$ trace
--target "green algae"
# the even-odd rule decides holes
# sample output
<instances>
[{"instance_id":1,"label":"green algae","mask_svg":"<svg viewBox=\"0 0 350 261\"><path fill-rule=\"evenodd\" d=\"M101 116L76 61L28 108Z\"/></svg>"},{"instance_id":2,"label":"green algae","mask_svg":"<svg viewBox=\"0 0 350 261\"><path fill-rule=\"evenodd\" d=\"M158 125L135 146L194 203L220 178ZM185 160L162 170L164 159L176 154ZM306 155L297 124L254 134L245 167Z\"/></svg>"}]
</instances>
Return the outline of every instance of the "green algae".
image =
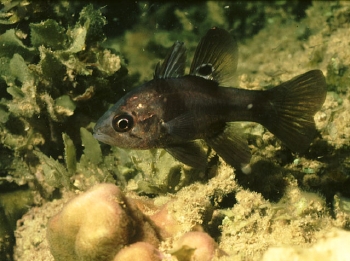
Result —
<instances>
[{"instance_id":1,"label":"green algae","mask_svg":"<svg viewBox=\"0 0 350 261\"><path fill-rule=\"evenodd\" d=\"M68 36L64 32L64 28L59 25L55 20L49 19L38 24L30 24L31 34L31 42L33 46L37 48L43 45L47 48L51 48L53 50L59 50L66 49L67 47Z\"/></svg>"},{"instance_id":2,"label":"green algae","mask_svg":"<svg viewBox=\"0 0 350 261\"><path fill-rule=\"evenodd\" d=\"M62 187L62 186L69 189L72 188L72 184L70 180L70 175L64 166L61 164L56 160L51 157L46 156L45 154L39 151L34 151L34 153L39 159L41 163L42 167L43 175L44 173L45 182L49 185L53 187Z\"/></svg>"},{"instance_id":3,"label":"green algae","mask_svg":"<svg viewBox=\"0 0 350 261\"><path fill-rule=\"evenodd\" d=\"M22 163L30 168L28 184L37 178L35 174L37 169L41 169L50 186L71 188L74 181L69 178L76 173L76 159L82 157L83 162L86 156L74 154L74 143L81 144L79 139L72 140L67 136L79 132L80 128L85 127L97 117L106 110L105 104L101 103L97 106L86 102L96 95L112 91L113 82L124 76L120 72L122 61L114 51L101 47L101 43L105 40L103 28L106 24L106 20L99 9L95 9L92 5L87 5L81 11L76 23L66 27L52 18L36 23L29 23L29 36L24 36L23 32L15 28L9 29L0 36L0 44L4 47L0 49L1 63L1 76L0 83L2 96L0 102L0 120L1 142L3 146L11 151L9 156L12 160L6 169L13 170L6 173L15 181L22 180L23 173L12 171L18 169L16 157L21 157L25 159ZM93 165L101 161L101 157L93 157L89 150L85 150L88 160ZM79 116L88 119L88 123L82 122L72 125L70 118ZM6 11L22 7L16 4L6 9ZM83 142L87 140L87 133L82 130ZM66 167L62 163L59 158L65 155ZM89 115L92 105L96 114ZM97 142L91 136L89 140L99 146ZM30 43L24 41L25 37L29 37Z\"/></svg>"},{"instance_id":4,"label":"green algae","mask_svg":"<svg viewBox=\"0 0 350 261\"><path fill-rule=\"evenodd\" d=\"M84 147L84 154L86 158L86 160L92 163L93 164L97 165L102 162L102 153L100 148L99 143L93 136L90 132L83 128L81 128L80 131L81 136L82 140L82 144Z\"/></svg>"},{"instance_id":5,"label":"green algae","mask_svg":"<svg viewBox=\"0 0 350 261\"><path fill-rule=\"evenodd\" d=\"M203 171L196 170L185 166L181 163L177 161L163 149L141 150L126 150L115 147L113 151L115 155L121 155L118 158L117 168L127 181L127 189L130 190L153 195L154 194L161 194L169 192L173 193L179 190L183 187L199 179L204 175Z\"/></svg>"},{"instance_id":6,"label":"green algae","mask_svg":"<svg viewBox=\"0 0 350 261\"><path fill-rule=\"evenodd\" d=\"M10 58L15 54L19 54L20 55L27 60L32 59L35 53L36 53L34 48L25 46L21 40L17 37L15 29L10 29L5 32L5 33L1 35L1 40L2 48L0 49L0 53L1 57L5 57Z\"/></svg>"},{"instance_id":7,"label":"green algae","mask_svg":"<svg viewBox=\"0 0 350 261\"><path fill-rule=\"evenodd\" d=\"M67 169L70 174L71 175L73 175L75 173L77 164L76 155L76 149L73 142L70 138L66 133L63 133L62 136L64 144L64 157L66 164Z\"/></svg>"}]
</instances>

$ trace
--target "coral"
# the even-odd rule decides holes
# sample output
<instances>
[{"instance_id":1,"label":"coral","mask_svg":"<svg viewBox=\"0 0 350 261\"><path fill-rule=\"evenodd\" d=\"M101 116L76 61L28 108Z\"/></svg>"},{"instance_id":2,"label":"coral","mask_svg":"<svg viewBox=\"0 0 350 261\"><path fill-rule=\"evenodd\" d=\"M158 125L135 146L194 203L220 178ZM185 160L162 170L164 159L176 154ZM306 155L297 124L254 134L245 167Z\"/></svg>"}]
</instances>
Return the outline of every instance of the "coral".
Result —
<instances>
[{"instance_id":1,"label":"coral","mask_svg":"<svg viewBox=\"0 0 350 261\"><path fill-rule=\"evenodd\" d=\"M331 218L327 214L327 208L324 199L317 194L301 191L297 186L296 181L290 180L288 188L284 196L276 203L272 203L263 199L260 194L245 191L241 191L236 194L237 203L232 209L222 210L225 215L222 224L222 235L219 247L229 255L229 257L223 257L223 260L231 260L232 256L239 260L245 260L255 255L255 261L259 259L270 245L298 245L302 244L305 246L315 242L316 238L329 231L333 226Z\"/></svg>"},{"instance_id":2,"label":"coral","mask_svg":"<svg viewBox=\"0 0 350 261\"><path fill-rule=\"evenodd\" d=\"M224 193L234 190L236 186L231 174L223 171L224 177L211 179L211 187L201 193L196 192L200 189L199 184L195 184L180 191L176 197L169 201L156 200L148 200L131 193L127 198L116 185L108 184L99 184L82 194L67 203L59 213L50 219L47 233L51 251L56 260L73 260L82 257L82 253L88 255L89 260L101 260L101 256L105 256L105 260L109 260L122 248L138 242L147 242L157 248L160 243L171 242L183 235L187 235L178 241L176 253L182 253L177 250L189 247L198 249L191 252L188 256L199 256L208 250L213 256L217 245L211 237L203 232L190 232L200 230L203 223L203 215L209 219L212 214L212 208L207 195L214 195L217 187L221 187ZM138 245L138 251L149 251L153 252L152 248ZM110 249L110 243L114 246L110 256L101 254ZM207 244L210 248L198 246L203 243ZM230 169L225 164L220 169ZM173 249L172 242L167 250ZM189 205L189 199L196 200ZM181 212L177 211L182 208Z\"/></svg>"},{"instance_id":3,"label":"coral","mask_svg":"<svg viewBox=\"0 0 350 261\"><path fill-rule=\"evenodd\" d=\"M132 261L136 260L153 261L158 261L163 260L162 258L162 254L152 245L148 243L144 242L139 242L132 244L124 248L117 254L113 260L114 261Z\"/></svg>"},{"instance_id":4,"label":"coral","mask_svg":"<svg viewBox=\"0 0 350 261\"><path fill-rule=\"evenodd\" d=\"M139 241L146 242L156 247L159 243L158 228L145 216L140 211L133 202L126 198L120 190L115 186L111 184L101 184L94 187L85 193L75 198L66 204L62 210L49 221L47 235L50 246L51 252L57 261L62 260L112 260L115 255L125 246Z\"/></svg>"},{"instance_id":5,"label":"coral","mask_svg":"<svg viewBox=\"0 0 350 261\"><path fill-rule=\"evenodd\" d=\"M150 202L140 199L126 197L117 186L110 184L99 184L68 202L59 213L52 217L48 223L47 236L51 252L56 261L63 260L129 260L133 259L152 260L161 260L162 253L157 249L161 240L175 236L183 229L179 221L168 208L161 207L155 215L147 215L140 210L147 212L145 206L158 209ZM187 256L188 260L210 260L214 257L217 247L215 241L206 233L198 231L186 233L176 241L172 255L178 257L178 260L185 260L179 256Z\"/></svg>"},{"instance_id":6,"label":"coral","mask_svg":"<svg viewBox=\"0 0 350 261\"><path fill-rule=\"evenodd\" d=\"M196 261L194 260L210 261L214 258L217 247L216 243L213 238L206 233L197 231L192 232L188 232L183 235L175 244L173 255L174 255L180 260L191 260Z\"/></svg>"},{"instance_id":7,"label":"coral","mask_svg":"<svg viewBox=\"0 0 350 261\"><path fill-rule=\"evenodd\" d=\"M220 260L240 260L245 259L253 254L258 259L270 245L289 244L310 245L326 231L330 228L333 222L329 218L322 198L316 194L303 192L298 189L296 182L290 184L292 189L287 191L286 196L277 203L271 203L263 199L260 194L244 190L234 182L234 176L229 174L229 167L224 164L219 168L221 175L213 178L206 184L195 183L184 188L172 197L158 197L152 200L129 193L126 198L115 185L109 184L101 184L68 202L60 213L53 217L49 223L55 229L47 234L53 233L53 238L58 237L65 242L69 239L63 240L60 233L65 230L73 231L69 223L61 224L57 222L62 213L71 217L77 216L78 223L95 219L90 226L94 228L90 234L95 235L94 231L106 231L102 228L113 226L109 231L119 230L124 232L125 226L119 227L117 222L113 225L103 221L105 214L112 213L111 221L114 222L126 215L115 216L113 209L121 209L125 211L131 207L133 212L139 214L143 219L136 224L149 224L148 228L157 228L160 244L139 244L139 242L149 241L143 238L137 238L124 246L117 246L120 250L115 258L130 256L130 250L139 252L143 255L155 255L155 260L160 256L170 260L175 257L182 261L191 259L194 255L196 250L206 251L215 248L215 258L220 256ZM30 226L19 227L22 236L18 239L17 260L24 260L19 253L24 241L33 240L27 233L35 234L35 242L30 243L38 249L44 249L45 241L40 242L37 234L38 228L34 232L30 230ZM208 228L208 224L213 221L213 216L222 216L223 220L219 222L221 229L219 243L220 250L212 238L200 230ZM215 197L216 206L221 205L222 197L232 192L234 191L235 199L231 196L228 200L233 203L233 207L224 209L217 209L214 214L210 198ZM37 220L42 232L45 227L42 222L46 223L41 214L33 209L22 222L26 224L29 220ZM52 213L62 208L62 199L56 203L56 210L41 209L47 213ZM207 242L208 247L199 248L196 242ZM127 211L126 217L128 221L134 220L132 213ZM125 204L121 206L119 201L115 201L115 196L119 197ZM343 212L347 210L346 203L341 203ZM104 210L105 206L112 206L112 210ZM98 211L99 215L94 218L94 210ZM88 210L81 211L87 203ZM28 243L24 245L29 249Z\"/></svg>"},{"instance_id":8,"label":"coral","mask_svg":"<svg viewBox=\"0 0 350 261\"><path fill-rule=\"evenodd\" d=\"M169 212L170 203L166 203L154 214L151 217L154 222L157 226L163 228L160 232L163 238L169 237L175 235L179 231L181 231L182 226L177 221L170 211Z\"/></svg>"}]
</instances>

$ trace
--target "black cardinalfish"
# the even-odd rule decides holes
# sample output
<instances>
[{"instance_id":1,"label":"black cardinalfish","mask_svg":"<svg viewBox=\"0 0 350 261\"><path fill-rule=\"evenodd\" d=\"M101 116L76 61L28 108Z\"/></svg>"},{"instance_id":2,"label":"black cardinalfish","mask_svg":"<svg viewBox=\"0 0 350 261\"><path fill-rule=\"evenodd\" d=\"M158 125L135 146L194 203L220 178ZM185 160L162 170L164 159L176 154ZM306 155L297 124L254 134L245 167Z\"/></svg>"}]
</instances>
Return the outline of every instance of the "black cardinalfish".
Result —
<instances>
[{"instance_id":1,"label":"black cardinalfish","mask_svg":"<svg viewBox=\"0 0 350 261\"><path fill-rule=\"evenodd\" d=\"M320 70L311 70L273 88L265 91L248 90L235 88L222 87L229 83L237 68L238 51L237 44L227 31L214 27L206 33L198 45L190 69L189 75L184 75L186 55L184 43L176 41L163 62L157 64L153 79L128 93L123 97L99 119L94 129L94 137L98 140L107 144L130 149L142 149L163 148L175 158L187 165L197 168L205 168L207 164L207 155L199 140L204 140L224 161L246 173L250 172L249 164L251 155L247 142L230 122L243 121L257 122L265 127L285 144L290 149L295 152L302 152L306 150L313 139L316 131L314 119L314 115L322 106L326 97L326 85L325 78Z\"/></svg>"}]
</instances>

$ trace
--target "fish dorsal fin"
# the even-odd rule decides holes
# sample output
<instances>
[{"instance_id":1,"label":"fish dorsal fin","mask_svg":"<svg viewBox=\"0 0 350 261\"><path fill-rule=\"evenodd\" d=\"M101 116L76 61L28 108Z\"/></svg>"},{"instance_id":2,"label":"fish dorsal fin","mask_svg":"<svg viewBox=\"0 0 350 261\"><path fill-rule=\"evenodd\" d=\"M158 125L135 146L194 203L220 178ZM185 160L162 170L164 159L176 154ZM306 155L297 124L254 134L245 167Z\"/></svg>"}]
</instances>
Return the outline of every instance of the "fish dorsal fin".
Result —
<instances>
[{"instance_id":1,"label":"fish dorsal fin","mask_svg":"<svg viewBox=\"0 0 350 261\"><path fill-rule=\"evenodd\" d=\"M237 67L238 53L238 49L236 41L234 40L226 30L215 27L212 27L201 40L197 46L190 70L190 74L194 75L218 82L221 86L228 86L235 73Z\"/></svg>"},{"instance_id":2,"label":"fish dorsal fin","mask_svg":"<svg viewBox=\"0 0 350 261\"><path fill-rule=\"evenodd\" d=\"M156 67L155 71L154 76L155 79L164 78L179 77L184 75L186 58L186 49L183 42L176 41L173 45L170 51L162 63L159 62Z\"/></svg>"}]
</instances>

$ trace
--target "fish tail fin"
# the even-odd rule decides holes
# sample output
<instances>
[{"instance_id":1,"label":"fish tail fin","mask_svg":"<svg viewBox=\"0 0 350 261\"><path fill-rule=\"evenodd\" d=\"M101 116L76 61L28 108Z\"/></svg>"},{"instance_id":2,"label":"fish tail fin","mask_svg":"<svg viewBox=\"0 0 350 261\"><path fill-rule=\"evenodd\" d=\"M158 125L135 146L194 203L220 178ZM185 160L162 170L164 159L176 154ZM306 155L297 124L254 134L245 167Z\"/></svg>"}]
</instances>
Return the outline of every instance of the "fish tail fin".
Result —
<instances>
[{"instance_id":1,"label":"fish tail fin","mask_svg":"<svg viewBox=\"0 0 350 261\"><path fill-rule=\"evenodd\" d=\"M323 74L320 70L311 70L267 91L266 115L262 117L261 122L264 126L284 143L287 147L296 152L304 152L308 147L315 135L316 129L314 119L315 113L320 110L325 100L327 91L325 78Z\"/></svg>"}]
</instances>

